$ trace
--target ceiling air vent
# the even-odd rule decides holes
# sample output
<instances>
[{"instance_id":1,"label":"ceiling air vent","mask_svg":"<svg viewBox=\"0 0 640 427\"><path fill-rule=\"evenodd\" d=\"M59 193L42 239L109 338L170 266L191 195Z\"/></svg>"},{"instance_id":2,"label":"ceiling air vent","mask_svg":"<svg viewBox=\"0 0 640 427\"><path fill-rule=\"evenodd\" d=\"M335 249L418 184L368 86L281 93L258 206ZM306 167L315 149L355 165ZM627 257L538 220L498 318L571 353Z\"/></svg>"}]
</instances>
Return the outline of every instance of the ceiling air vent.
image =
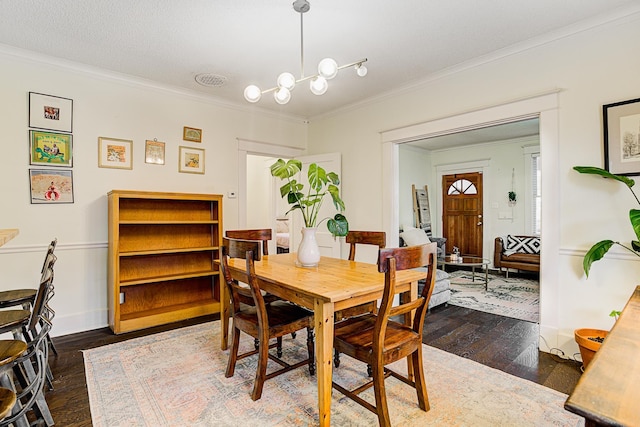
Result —
<instances>
[{"instance_id":1,"label":"ceiling air vent","mask_svg":"<svg viewBox=\"0 0 640 427\"><path fill-rule=\"evenodd\" d=\"M220 87L225 85L227 81L227 77L211 73L203 73L195 76L195 81L199 84L203 86L210 87Z\"/></svg>"}]
</instances>

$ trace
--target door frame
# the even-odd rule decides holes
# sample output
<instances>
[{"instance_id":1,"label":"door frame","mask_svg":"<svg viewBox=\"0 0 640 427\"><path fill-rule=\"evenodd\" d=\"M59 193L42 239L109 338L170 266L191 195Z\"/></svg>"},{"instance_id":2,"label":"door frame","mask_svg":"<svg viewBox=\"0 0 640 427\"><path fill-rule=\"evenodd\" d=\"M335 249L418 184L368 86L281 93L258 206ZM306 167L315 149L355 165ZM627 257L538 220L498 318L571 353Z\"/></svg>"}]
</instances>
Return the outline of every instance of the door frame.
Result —
<instances>
[{"instance_id":1,"label":"door frame","mask_svg":"<svg viewBox=\"0 0 640 427\"><path fill-rule=\"evenodd\" d=\"M430 137L448 134L536 117L540 119L539 125L540 149L544 159L542 163L542 201L541 218L543 233L541 256L540 287L540 333L539 348L549 348L562 346L559 325L559 276L558 259L560 243L560 230L559 193L559 98L560 88L546 92L492 106L417 124L381 132L382 154L382 176L383 226L390 242L397 242L399 233L399 162L398 145Z\"/></svg>"},{"instance_id":2,"label":"door frame","mask_svg":"<svg viewBox=\"0 0 640 427\"><path fill-rule=\"evenodd\" d=\"M296 158L301 156L306 151L303 149L238 138L236 138L238 145L238 163L237 167L238 173L238 189L236 196L238 201L237 218L238 229L246 228L247 208L247 156L252 155L277 158L281 157L288 158ZM275 229L275 203L272 203L274 222L272 225ZM225 210L225 216L229 212ZM277 197L280 197L278 193Z\"/></svg>"},{"instance_id":3,"label":"door frame","mask_svg":"<svg viewBox=\"0 0 640 427\"><path fill-rule=\"evenodd\" d=\"M483 177L483 186L486 186L488 181L490 184L490 164L489 160L478 160L478 161L455 163L444 165L440 165L436 166L436 179L437 183L436 211L439 216L436 222L437 226L435 235L439 236L443 236L443 210L444 205L442 179L444 175L474 172L482 173ZM489 241L488 236L492 236L489 232L485 218L486 212L486 208L490 202L488 198L487 191L483 191L482 199L483 207L483 234L482 257L491 259L491 257L486 255L490 254L491 249L488 245Z\"/></svg>"}]
</instances>

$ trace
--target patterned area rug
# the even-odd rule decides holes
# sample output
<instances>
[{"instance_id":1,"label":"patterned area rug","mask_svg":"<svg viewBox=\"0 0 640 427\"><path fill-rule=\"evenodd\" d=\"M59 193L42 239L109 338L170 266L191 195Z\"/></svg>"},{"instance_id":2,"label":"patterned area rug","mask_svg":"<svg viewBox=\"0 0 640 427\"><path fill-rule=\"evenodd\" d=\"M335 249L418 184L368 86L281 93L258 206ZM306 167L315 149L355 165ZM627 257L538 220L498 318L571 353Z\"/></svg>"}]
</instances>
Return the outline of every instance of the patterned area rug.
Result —
<instances>
[{"instance_id":1,"label":"patterned area rug","mask_svg":"<svg viewBox=\"0 0 640 427\"><path fill-rule=\"evenodd\" d=\"M262 398L254 403L250 397L256 366L255 356L238 361L234 377L224 378L228 352L219 350L219 322L217 321L135 339L83 352L93 426L309 426L318 424L316 382L305 367L291 371L266 382ZM392 424L396 426L515 426L581 426L584 420L562 409L567 395L428 346L423 346L425 369L431 408L429 412L419 410L414 390L394 378L385 380ZM332 426L377 426L377 417L334 390L332 401ZM343 355L341 366L334 371L334 380L349 386L366 378L366 367ZM284 340L285 357L294 358L305 354L306 333L299 332L295 340L288 336ZM254 345L249 338L240 342L246 348ZM373 402L372 394L369 389L363 396ZM402 360L395 368L402 370L405 364Z\"/></svg>"},{"instance_id":2,"label":"patterned area rug","mask_svg":"<svg viewBox=\"0 0 640 427\"><path fill-rule=\"evenodd\" d=\"M452 295L449 304L532 322L539 323L539 281L531 279L517 278L506 278L502 276L489 274L488 290L485 291L484 281L478 281L479 277L484 279L484 273L476 273L476 278L473 282L471 272L465 271L454 271L450 275Z\"/></svg>"}]
</instances>

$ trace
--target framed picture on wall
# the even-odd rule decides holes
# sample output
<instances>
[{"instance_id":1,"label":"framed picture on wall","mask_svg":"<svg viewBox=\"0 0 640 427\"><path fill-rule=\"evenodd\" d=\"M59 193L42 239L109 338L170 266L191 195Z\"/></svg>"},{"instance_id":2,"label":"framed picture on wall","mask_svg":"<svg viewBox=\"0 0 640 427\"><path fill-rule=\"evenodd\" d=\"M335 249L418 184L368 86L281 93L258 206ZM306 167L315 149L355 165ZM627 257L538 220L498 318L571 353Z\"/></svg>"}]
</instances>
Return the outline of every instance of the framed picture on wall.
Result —
<instances>
[{"instance_id":1,"label":"framed picture on wall","mask_svg":"<svg viewBox=\"0 0 640 427\"><path fill-rule=\"evenodd\" d=\"M154 140L147 140L145 143L145 163L151 164L164 165L165 163L165 143Z\"/></svg>"},{"instance_id":2,"label":"framed picture on wall","mask_svg":"<svg viewBox=\"0 0 640 427\"><path fill-rule=\"evenodd\" d=\"M183 146L179 146L179 172L203 174L205 173L204 165L205 167L205 150Z\"/></svg>"},{"instance_id":3,"label":"framed picture on wall","mask_svg":"<svg viewBox=\"0 0 640 427\"><path fill-rule=\"evenodd\" d=\"M30 164L35 165L57 166L72 167L72 162L73 158L72 151L72 135L62 133L43 131L29 130L30 139Z\"/></svg>"},{"instance_id":4,"label":"framed picture on wall","mask_svg":"<svg viewBox=\"0 0 640 427\"><path fill-rule=\"evenodd\" d=\"M73 176L71 170L48 169L29 169L30 191L31 204L49 204L70 203L74 203L73 190Z\"/></svg>"},{"instance_id":5,"label":"framed picture on wall","mask_svg":"<svg viewBox=\"0 0 640 427\"><path fill-rule=\"evenodd\" d=\"M603 106L603 120L605 169L614 174L625 175L640 175L640 98L609 104Z\"/></svg>"},{"instance_id":6,"label":"framed picture on wall","mask_svg":"<svg viewBox=\"0 0 640 427\"><path fill-rule=\"evenodd\" d=\"M132 152L133 148L133 141L129 140L118 139L103 137L99 137L98 157L98 166L104 168L128 169L132 169L132 162L133 156Z\"/></svg>"},{"instance_id":7,"label":"framed picture on wall","mask_svg":"<svg viewBox=\"0 0 640 427\"><path fill-rule=\"evenodd\" d=\"M33 92L29 92L29 127L71 133L72 131L73 100L71 99L37 93Z\"/></svg>"},{"instance_id":8,"label":"framed picture on wall","mask_svg":"<svg viewBox=\"0 0 640 427\"><path fill-rule=\"evenodd\" d=\"M201 142L202 140L202 129L193 128L189 127L184 127L183 130L183 140L187 141L196 142Z\"/></svg>"}]
</instances>

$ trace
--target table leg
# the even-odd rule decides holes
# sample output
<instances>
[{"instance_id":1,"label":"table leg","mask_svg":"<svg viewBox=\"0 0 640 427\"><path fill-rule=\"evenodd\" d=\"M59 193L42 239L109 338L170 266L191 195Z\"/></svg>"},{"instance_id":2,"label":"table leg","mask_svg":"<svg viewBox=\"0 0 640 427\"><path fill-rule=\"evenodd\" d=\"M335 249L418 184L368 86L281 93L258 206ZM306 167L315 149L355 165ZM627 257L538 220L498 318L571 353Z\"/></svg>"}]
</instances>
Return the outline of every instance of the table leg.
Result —
<instances>
[{"instance_id":1,"label":"table leg","mask_svg":"<svg viewBox=\"0 0 640 427\"><path fill-rule=\"evenodd\" d=\"M486 265L485 268L485 291L488 291L488 265Z\"/></svg>"},{"instance_id":2,"label":"table leg","mask_svg":"<svg viewBox=\"0 0 640 427\"><path fill-rule=\"evenodd\" d=\"M314 319L316 358L316 371L318 392L319 426L330 426L331 406L332 378L332 363L334 328L334 308L333 303L316 300L314 303Z\"/></svg>"}]
</instances>

